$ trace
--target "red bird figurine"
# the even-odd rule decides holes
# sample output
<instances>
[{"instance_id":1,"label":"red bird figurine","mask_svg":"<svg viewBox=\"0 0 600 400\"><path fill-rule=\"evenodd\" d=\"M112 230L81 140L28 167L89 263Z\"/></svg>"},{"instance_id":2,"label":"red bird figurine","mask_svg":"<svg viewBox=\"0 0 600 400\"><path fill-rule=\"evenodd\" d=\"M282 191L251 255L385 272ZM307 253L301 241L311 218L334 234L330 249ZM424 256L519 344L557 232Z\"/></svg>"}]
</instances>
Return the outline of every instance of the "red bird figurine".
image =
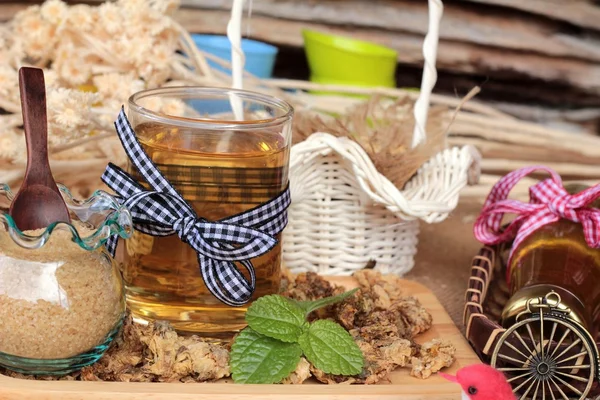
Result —
<instances>
[{"instance_id":1,"label":"red bird figurine","mask_svg":"<svg viewBox=\"0 0 600 400\"><path fill-rule=\"evenodd\" d=\"M485 364L477 364L462 368L457 372L456 376L440 373L442 377L452 382L457 383L462 387L462 400L515 400L516 398L509 383L501 372Z\"/></svg>"}]
</instances>

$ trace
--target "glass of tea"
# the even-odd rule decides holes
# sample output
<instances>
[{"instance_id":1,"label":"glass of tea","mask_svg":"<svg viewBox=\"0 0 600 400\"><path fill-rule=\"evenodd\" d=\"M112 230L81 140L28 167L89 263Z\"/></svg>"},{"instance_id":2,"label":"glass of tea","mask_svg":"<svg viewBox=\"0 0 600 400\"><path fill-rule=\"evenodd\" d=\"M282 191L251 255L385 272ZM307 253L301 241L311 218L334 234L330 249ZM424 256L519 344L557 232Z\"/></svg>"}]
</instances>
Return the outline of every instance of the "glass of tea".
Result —
<instances>
[{"instance_id":1,"label":"glass of tea","mask_svg":"<svg viewBox=\"0 0 600 400\"><path fill-rule=\"evenodd\" d=\"M129 98L128 117L140 143L159 169L201 218L214 221L244 212L277 197L287 186L293 110L289 104L271 96L245 91L220 88L188 87L174 87L142 91ZM135 320L142 323L157 320L169 321L176 330L213 338L227 338L245 327L244 315L247 307L230 307L219 301L207 288L202 277L196 251L177 236L155 237L136 231L131 239L119 246L123 269L128 305ZM256 272L256 288L252 300L264 295L276 293L280 288L281 252L281 234L276 237L278 244L265 254L250 260ZM127 171L141 183L145 184L144 180L130 163ZM248 277L246 269L240 266L239 270Z\"/></svg>"}]
</instances>

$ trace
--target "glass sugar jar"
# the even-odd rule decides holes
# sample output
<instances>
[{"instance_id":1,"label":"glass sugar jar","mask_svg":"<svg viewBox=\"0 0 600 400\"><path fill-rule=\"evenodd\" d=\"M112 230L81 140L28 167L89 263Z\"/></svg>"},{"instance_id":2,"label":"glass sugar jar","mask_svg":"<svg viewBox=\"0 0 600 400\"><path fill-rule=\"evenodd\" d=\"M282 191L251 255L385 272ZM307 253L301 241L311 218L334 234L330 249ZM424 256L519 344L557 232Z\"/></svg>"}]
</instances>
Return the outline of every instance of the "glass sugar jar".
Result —
<instances>
[{"instance_id":1,"label":"glass sugar jar","mask_svg":"<svg viewBox=\"0 0 600 400\"><path fill-rule=\"evenodd\" d=\"M43 229L21 232L8 212L13 196L8 185L0 184L0 366L16 372L40 375L62 375L78 370L95 362L104 354L121 327L125 313L125 301L122 277L117 264L103 246L111 235L117 235L124 239L129 238L133 231L131 216L128 210L119 205L116 199L104 191L96 191L88 200L81 202L74 199L66 187L58 185L69 210L71 223L54 223Z\"/></svg>"}]
</instances>

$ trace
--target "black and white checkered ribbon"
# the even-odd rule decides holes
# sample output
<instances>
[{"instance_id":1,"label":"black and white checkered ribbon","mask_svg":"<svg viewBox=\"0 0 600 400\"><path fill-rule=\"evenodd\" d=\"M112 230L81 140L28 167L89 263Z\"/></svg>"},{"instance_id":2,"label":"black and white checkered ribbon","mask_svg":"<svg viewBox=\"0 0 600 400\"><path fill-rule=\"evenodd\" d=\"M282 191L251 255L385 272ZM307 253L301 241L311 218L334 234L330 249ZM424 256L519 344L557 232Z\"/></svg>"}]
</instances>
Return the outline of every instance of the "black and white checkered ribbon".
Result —
<instances>
[{"instance_id":1,"label":"black and white checkered ribbon","mask_svg":"<svg viewBox=\"0 0 600 400\"><path fill-rule=\"evenodd\" d=\"M122 204L131 210L135 229L146 234L154 236L166 236L177 234L183 242L188 243L197 253L201 274L207 287L216 298L229 306L242 306L250 300L255 289L256 281L254 268L250 260L266 253L278 243L275 237L287 226L287 209L291 203L289 187L274 199L245 212L216 221L209 221L197 216L193 209L162 174L154 164L139 143L123 109L115 123L116 130L129 159L153 190L147 190L131 176L116 165L109 163L101 179L117 194ZM107 242L107 250L114 255L116 250L118 237L114 235ZM244 266L250 277L249 282L236 266L236 262Z\"/></svg>"}]
</instances>

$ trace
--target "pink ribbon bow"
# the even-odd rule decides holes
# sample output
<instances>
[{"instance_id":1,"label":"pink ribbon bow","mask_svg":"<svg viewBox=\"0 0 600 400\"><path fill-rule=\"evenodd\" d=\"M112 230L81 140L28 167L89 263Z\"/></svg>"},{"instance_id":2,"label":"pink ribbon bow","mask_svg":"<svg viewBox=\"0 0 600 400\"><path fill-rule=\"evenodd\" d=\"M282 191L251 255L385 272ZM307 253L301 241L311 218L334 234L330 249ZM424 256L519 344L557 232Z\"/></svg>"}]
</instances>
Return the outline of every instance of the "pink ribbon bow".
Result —
<instances>
[{"instance_id":1,"label":"pink ribbon bow","mask_svg":"<svg viewBox=\"0 0 600 400\"><path fill-rule=\"evenodd\" d=\"M536 230L543 226L561 219L566 219L582 224L587 244L594 249L600 247L600 210L586 207L600 196L600 183L594 186L573 195L569 194L562 185L561 177L552 169L542 166L532 166L513 171L502 178L493 187L484 204L483 209L474 226L474 236L481 242L488 245L494 245L514 239L509 259L509 266L515 248L527 237ZM512 189L522 178L535 171L547 171L552 177L529 187L530 203L507 199L508 195ZM518 215L505 230L501 231L502 219L506 213Z\"/></svg>"}]
</instances>

